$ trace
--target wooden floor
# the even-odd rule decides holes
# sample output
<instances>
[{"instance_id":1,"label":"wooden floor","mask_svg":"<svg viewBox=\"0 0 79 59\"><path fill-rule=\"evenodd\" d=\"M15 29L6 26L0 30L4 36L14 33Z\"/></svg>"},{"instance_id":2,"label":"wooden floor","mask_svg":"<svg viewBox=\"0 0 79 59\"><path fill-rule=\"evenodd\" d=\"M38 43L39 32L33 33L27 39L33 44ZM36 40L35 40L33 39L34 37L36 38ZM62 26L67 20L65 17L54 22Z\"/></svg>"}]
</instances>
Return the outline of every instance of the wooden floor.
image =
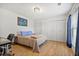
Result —
<instances>
[{"instance_id":1,"label":"wooden floor","mask_svg":"<svg viewBox=\"0 0 79 59\"><path fill-rule=\"evenodd\" d=\"M16 44L15 43L12 47L12 51L15 55L16 56L73 56L74 55L72 49L67 47L66 44L67 43L62 42L48 41L47 41L41 46L40 47L40 53L32 52L32 48L26 47L27 46L23 46Z\"/></svg>"}]
</instances>

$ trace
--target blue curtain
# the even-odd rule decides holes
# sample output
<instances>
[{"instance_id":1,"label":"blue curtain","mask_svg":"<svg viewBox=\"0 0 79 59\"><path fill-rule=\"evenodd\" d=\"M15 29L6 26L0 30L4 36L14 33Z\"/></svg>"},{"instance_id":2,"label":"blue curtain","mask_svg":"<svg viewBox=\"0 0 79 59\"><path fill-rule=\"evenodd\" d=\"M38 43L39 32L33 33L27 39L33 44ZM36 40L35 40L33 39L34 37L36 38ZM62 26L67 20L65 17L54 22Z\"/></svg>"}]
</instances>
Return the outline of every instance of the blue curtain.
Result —
<instances>
[{"instance_id":1,"label":"blue curtain","mask_svg":"<svg viewBox=\"0 0 79 59\"><path fill-rule=\"evenodd\" d=\"M78 18L77 27L77 31L76 42L75 53L76 56L79 56L79 10L78 13Z\"/></svg>"},{"instance_id":2,"label":"blue curtain","mask_svg":"<svg viewBox=\"0 0 79 59\"><path fill-rule=\"evenodd\" d=\"M67 45L70 49L72 46L71 35L71 15L69 15L67 23Z\"/></svg>"}]
</instances>

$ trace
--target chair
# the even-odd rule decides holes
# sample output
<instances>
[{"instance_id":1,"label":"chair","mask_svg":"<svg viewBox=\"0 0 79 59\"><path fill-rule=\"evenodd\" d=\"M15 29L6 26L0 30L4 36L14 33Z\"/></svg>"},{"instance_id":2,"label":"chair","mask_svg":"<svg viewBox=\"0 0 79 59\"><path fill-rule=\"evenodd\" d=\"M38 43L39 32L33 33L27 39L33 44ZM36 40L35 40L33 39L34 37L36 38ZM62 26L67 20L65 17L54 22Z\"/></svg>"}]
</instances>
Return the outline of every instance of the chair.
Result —
<instances>
[{"instance_id":1,"label":"chair","mask_svg":"<svg viewBox=\"0 0 79 59\"><path fill-rule=\"evenodd\" d=\"M13 34L9 34L7 38L9 40L13 43L12 44L8 44L8 46L9 52L13 52L11 50L11 45L13 44L15 37L15 35ZM12 55L14 55L13 53Z\"/></svg>"},{"instance_id":2,"label":"chair","mask_svg":"<svg viewBox=\"0 0 79 59\"><path fill-rule=\"evenodd\" d=\"M1 46L0 48L0 56L3 55L4 51L4 50Z\"/></svg>"},{"instance_id":3,"label":"chair","mask_svg":"<svg viewBox=\"0 0 79 59\"><path fill-rule=\"evenodd\" d=\"M7 38L9 40L10 40L13 44L14 40L15 35L13 34L9 34Z\"/></svg>"},{"instance_id":4,"label":"chair","mask_svg":"<svg viewBox=\"0 0 79 59\"><path fill-rule=\"evenodd\" d=\"M0 49L0 53L1 51L0 55L8 56L15 55L11 53L12 51L11 50L11 46L13 42L15 35L13 34L9 34L7 38L7 39L11 41L12 43L5 46L1 46ZM4 50L8 51L4 54Z\"/></svg>"}]
</instances>

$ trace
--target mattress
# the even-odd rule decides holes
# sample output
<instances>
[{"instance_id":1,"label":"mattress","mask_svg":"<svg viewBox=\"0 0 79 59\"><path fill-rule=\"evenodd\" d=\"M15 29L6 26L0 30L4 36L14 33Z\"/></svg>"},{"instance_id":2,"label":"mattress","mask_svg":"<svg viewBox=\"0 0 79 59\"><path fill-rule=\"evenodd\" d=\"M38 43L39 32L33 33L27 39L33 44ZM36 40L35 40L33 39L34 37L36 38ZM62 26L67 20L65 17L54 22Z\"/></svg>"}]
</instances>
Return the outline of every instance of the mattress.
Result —
<instances>
[{"instance_id":1,"label":"mattress","mask_svg":"<svg viewBox=\"0 0 79 59\"><path fill-rule=\"evenodd\" d=\"M17 43L28 46L33 48L33 52L40 52L39 46L44 43L47 39L44 35L33 35L31 36L16 36L18 37L17 42Z\"/></svg>"}]
</instances>

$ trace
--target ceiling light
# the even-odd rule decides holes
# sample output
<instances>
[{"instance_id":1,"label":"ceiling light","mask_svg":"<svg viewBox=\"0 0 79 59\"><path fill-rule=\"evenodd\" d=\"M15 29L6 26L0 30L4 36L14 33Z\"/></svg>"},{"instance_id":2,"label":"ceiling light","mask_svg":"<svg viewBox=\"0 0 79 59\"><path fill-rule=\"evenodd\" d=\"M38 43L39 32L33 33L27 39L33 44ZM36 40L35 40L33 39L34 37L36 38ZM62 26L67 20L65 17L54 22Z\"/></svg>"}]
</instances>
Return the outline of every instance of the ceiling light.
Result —
<instances>
[{"instance_id":1,"label":"ceiling light","mask_svg":"<svg viewBox=\"0 0 79 59\"><path fill-rule=\"evenodd\" d=\"M40 12L40 8L38 7L34 7L34 12L36 13Z\"/></svg>"}]
</instances>

